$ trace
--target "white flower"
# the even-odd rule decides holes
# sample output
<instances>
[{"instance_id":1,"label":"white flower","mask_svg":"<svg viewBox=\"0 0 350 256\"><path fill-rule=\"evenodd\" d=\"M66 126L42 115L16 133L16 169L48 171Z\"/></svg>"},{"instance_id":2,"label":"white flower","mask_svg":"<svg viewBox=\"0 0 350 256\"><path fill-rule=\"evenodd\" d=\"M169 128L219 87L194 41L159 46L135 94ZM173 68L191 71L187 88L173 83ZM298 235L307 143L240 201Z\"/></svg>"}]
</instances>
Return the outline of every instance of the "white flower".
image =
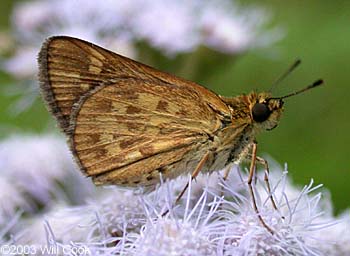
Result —
<instances>
[{"instance_id":1,"label":"white flower","mask_svg":"<svg viewBox=\"0 0 350 256\"><path fill-rule=\"evenodd\" d=\"M306 186L296 195L295 190L287 180L286 172L276 181L271 182L279 210L273 209L264 191L255 189L259 210L262 218L275 234L271 234L261 223L253 208L245 180L248 176L243 173L242 179L234 173L227 181L214 177L203 175L198 179L204 186L204 190L197 188L193 180L180 205L171 206L177 191L187 181L183 178L166 183L151 194L138 195L126 190L116 189L106 191L86 206L62 209L46 215L44 224L39 221L33 226L29 225L26 229L15 236L18 242L48 242L63 247L72 244L84 246L96 255L122 254L127 255L288 255L347 255L348 250L347 245L350 239L348 230L349 222L348 214L345 225L339 227L339 220L331 216L329 211L323 212L323 207L329 203L321 202L330 198L321 198L321 193L313 194L320 186L313 186L312 182ZM30 238L33 240L24 240L32 230L38 230L34 233L42 235ZM276 178L279 171L273 170L271 176ZM259 173L257 187L262 186ZM161 216L168 207L169 215ZM333 239L328 237L329 231L334 235ZM239 181L230 181L234 177L238 177ZM39 224L41 231L36 228Z\"/></svg>"},{"instance_id":2,"label":"white flower","mask_svg":"<svg viewBox=\"0 0 350 256\"><path fill-rule=\"evenodd\" d=\"M22 219L10 232L16 234L14 235L16 244L30 244L45 245L47 242L47 224L54 231L56 238L64 243L68 244L71 242L77 241L85 239L89 235L91 228L90 223L95 217L93 212L90 208L85 206L83 211L79 211L79 207L71 209L66 205L62 204L57 204L47 213L43 214L39 214L29 219Z\"/></svg>"},{"instance_id":3,"label":"white flower","mask_svg":"<svg viewBox=\"0 0 350 256\"><path fill-rule=\"evenodd\" d=\"M223 8L222 5L211 2L209 7L204 9L200 17L200 20L204 44L215 49L217 49L223 52L240 52L250 47L253 40L256 39L254 30L250 27L249 20L241 14L239 15L233 11L239 11L231 8ZM264 25L264 22L260 23Z\"/></svg>"},{"instance_id":4,"label":"white flower","mask_svg":"<svg viewBox=\"0 0 350 256\"><path fill-rule=\"evenodd\" d=\"M76 169L72 157L69 152L64 139L51 135L38 136L30 135L19 135L11 137L0 143L0 168L2 191L0 198L0 215L6 215L13 214L18 208L26 211L35 209L36 204L48 206L52 200L68 201L74 203L82 203L91 193L93 188L91 183L84 179L82 174Z\"/></svg>"},{"instance_id":5,"label":"white flower","mask_svg":"<svg viewBox=\"0 0 350 256\"><path fill-rule=\"evenodd\" d=\"M314 246L318 243L326 244L327 240L317 239L320 234L326 233L330 227L338 224L334 218L329 218L323 214L321 201L321 193L314 195L312 193L321 186L313 186L313 182L303 188L296 197L295 190L287 179L286 180L286 172L278 182L278 189L273 185L273 189L274 197L277 203L279 211L275 211L272 207L268 195L261 190L255 189L259 211L263 220L273 231L273 235L261 224L253 208L250 197L245 194L238 193L231 189L229 179L225 184L228 190L232 191L233 201L229 199L222 202L224 211L221 217L225 216L226 224L223 228L225 235L221 238L217 238L227 255L324 255L319 246ZM265 184L260 180L256 186L261 188ZM271 175L276 177L277 173L274 170ZM312 243L310 237L316 238ZM331 244L330 238L327 244Z\"/></svg>"},{"instance_id":6,"label":"white flower","mask_svg":"<svg viewBox=\"0 0 350 256\"><path fill-rule=\"evenodd\" d=\"M216 255L216 244L210 240L210 235L216 231L216 215L221 199L212 198L212 200L209 199L209 195L207 191L209 183L207 175L203 175L207 181L201 194L196 197L192 196L193 183L190 181L189 189L185 195L184 202L174 208L160 207L163 202L169 206L168 200L173 200L173 193L179 186L173 182L167 183L157 191L149 196L147 201L145 201L145 209L147 216L147 222L142 228L139 234L127 234L125 241L124 252L131 255L179 255L183 256L188 255ZM169 214L163 217L163 214L165 209L169 209ZM155 200L159 197L163 197L163 200L159 200ZM162 210L158 212L157 208ZM180 179L180 183L184 183ZM157 246L153 246L156 242Z\"/></svg>"},{"instance_id":7,"label":"white flower","mask_svg":"<svg viewBox=\"0 0 350 256\"><path fill-rule=\"evenodd\" d=\"M328 228L326 232L321 232L316 235L318 236L309 237L309 242L319 249L319 250L323 252L323 255L336 256L345 256L350 255L350 211L348 210L343 213L337 218L335 219L331 217L325 218L323 222L326 224L331 220L339 222L337 225L333 225Z\"/></svg>"},{"instance_id":8,"label":"white flower","mask_svg":"<svg viewBox=\"0 0 350 256\"><path fill-rule=\"evenodd\" d=\"M214 244L209 241L205 232L207 229L206 227L202 228L195 227L191 221L186 221L168 218L162 218L153 223L151 222L147 223L133 244L135 248L132 251L132 255L141 255L158 256L177 255L181 256L190 255L216 255Z\"/></svg>"},{"instance_id":9,"label":"white flower","mask_svg":"<svg viewBox=\"0 0 350 256\"><path fill-rule=\"evenodd\" d=\"M41 1L29 1L16 5L12 14L12 23L14 31L16 32L18 37L27 41L28 42L34 42L39 39L34 38L38 35L38 29L48 29L43 26L43 24L47 23L50 18L54 13L53 8L50 8L49 2Z\"/></svg>"},{"instance_id":10,"label":"white flower","mask_svg":"<svg viewBox=\"0 0 350 256\"><path fill-rule=\"evenodd\" d=\"M172 1L168 0L164 1L157 1L145 0L139 2L143 7L137 14L132 24L132 28L136 35L140 40L144 40L148 42L155 48L165 52L165 53L173 55L177 53L193 51L197 47L200 42L197 19L194 8L196 7L200 8L200 6L194 4L195 1Z\"/></svg>"},{"instance_id":11,"label":"white flower","mask_svg":"<svg viewBox=\"0 0 350 256\"><path fill-rule=\"evenodd\" d=\"M34 244L43 245L54 242L62 246L66 246L73 243L82 243L93 251L104 251L108 250L106 247L111 244L117 244L127 232L138 232L146 221L144 209L139 197L129 190L105 189L105 191L98 194L85 205L76 207L69 207L63 204L57 205L48 212L29 219L22 220L12 231L15 235L15 240L16 244Z\"/></svg>"},{"instance_id":12,"label":"white flower","mask_svg":"<svg viewBox=\"0 0 350 256\"><path fill-rule=\"evenodd\" d=\"M207 1L206 6L203 10L199 18L200 26L202 32L203 44L225 53L238 53L252 48L265 47L281 39L282 35L283 35L281 30L276 28L268 31L265 27L268 22L270 16L265 10L256 7L246 8L239 8L235 2L222 0L220 3L213 1Z\"/></svg>"},{"instance_id":13,"label":"white flower","mask_svg":"<svg viewBox=\"0 0 350 256\"><path fill-rule=\"evenodd\" d=\"M32 211L33 207L30 203L30 201L23 196L23 191L15 186L13 186L13 181L8 179L2 175L0 178L0 186L1 190L0 197L0 227L1 227L7 224L9 219L11 219L17 212L19 208L25 211Z\"/></svg>"},{"instance_id":14,"label":"white flower","mask_svg":"<svg viewBox=\"0 0 350 256\"><path fill-rule=\"evenodd\" d=\"M0 246L7 244L7 245L11 243L10 238L11 240L11 235L10 237L11 232L10 232L15 225L17 225L22 213L20 212L17 213L12 215L12 217L8 219L6 223L0 223ZM0 217L1 219L1 215Z\"/></svg>"}]
</instances>

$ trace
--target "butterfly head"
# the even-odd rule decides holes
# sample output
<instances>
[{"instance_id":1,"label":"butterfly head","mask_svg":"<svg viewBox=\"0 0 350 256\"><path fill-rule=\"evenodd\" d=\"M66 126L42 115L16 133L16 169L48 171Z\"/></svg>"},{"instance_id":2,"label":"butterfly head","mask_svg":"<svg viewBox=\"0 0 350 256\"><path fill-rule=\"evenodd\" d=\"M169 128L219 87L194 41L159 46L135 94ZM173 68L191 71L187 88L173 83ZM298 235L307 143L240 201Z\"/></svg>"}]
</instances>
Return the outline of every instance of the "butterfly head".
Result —
<instances>
[{"instance_id":1,"label":"butterfly head","mask_svg":"<svg viewBox=\"0 0 350 256\"><path fill-rule=\"evenodd\" d=\"M273 99L269 93L252 93L248 96L250 104L250 116L252 124L256 128L260 130L271 130L275 128L278 124L283 111L283 105L284 103L282 99L274 98Z\"/></svg>"},{"instance_id":2,"label":"butterfly head","mask_svg":"<svg viewBox=\"0 0 350 256\"><path fill-rule=\"evenodd\" d=\"M277 126L280 118L283 111L283 103L284 105L283 99L290 98L288 97L294 96L316 87L322 84L323 80L320 79L315 81L315 82L304 88L281 97L272 97L270 93L251 93L248 97L248 101L250 104L250 114L252 123L256 128L266 130L271 130Z\"/></svg>"}]
</instances>

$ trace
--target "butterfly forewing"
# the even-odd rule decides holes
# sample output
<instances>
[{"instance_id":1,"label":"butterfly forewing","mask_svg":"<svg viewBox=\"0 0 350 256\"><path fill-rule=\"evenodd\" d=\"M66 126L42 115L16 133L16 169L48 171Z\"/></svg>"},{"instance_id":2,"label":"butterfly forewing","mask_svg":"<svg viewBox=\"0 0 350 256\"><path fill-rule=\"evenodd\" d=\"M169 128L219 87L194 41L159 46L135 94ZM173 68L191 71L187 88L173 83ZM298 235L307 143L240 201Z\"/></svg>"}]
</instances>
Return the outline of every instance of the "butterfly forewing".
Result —
<instances>
[{"instance_id":1,"label":"butterfly forewing","mask_svg":"<svg viewBox=\"0 0 350 256\"><path fill-rule=\"evenodd\" d=\"M41 90L50 110L58 120L59 125L70 138L73 153L83 171L94 178L96 183L102 184L109 183L130 185L144 182L155 183L160 171L167 177L175 177L184 172L193 172L186 163L198 161L204 153L198 151L201 144L201 150L205 150L205 146L208 141L208 135L212 134L221 127L221 119L230 116L227 106L216 94L196 84L159 71L84 41L68 37L53 37L45 43L39 55Z\"/></svg>"}]
</instances>

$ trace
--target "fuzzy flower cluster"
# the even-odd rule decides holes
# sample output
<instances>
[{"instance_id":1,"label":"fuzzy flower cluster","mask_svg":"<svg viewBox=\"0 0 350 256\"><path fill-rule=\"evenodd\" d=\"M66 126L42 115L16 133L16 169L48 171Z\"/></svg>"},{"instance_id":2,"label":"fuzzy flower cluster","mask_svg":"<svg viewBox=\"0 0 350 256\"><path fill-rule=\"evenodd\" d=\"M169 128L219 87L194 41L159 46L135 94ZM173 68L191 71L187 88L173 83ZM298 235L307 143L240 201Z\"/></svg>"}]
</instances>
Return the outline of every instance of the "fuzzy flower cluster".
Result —
<instances>
[{"instance_id":1,"label":"fuzzy flower cluster","mask_svg":"<svg viewBox=\"0 0 350 256\"><path fill-rule=\"evenodd\" d=\"M39 137L13 137L1 144L1 164L7 159L0 169L2 179L12 180L6 186L2 186L0 201L0 245L33 245L43 248L55 248L57 255L66 255L67 251L80 250L81 255L146 255L150 256L185 255L328 255L350 255L350 215L348 211L339 217L333 217L330 199L312 181L302 188L295 188L287 177L287 171L276 165L272 165L270 179L273 195L279 210L273 209L261 173L258 172L254 188L261 217L274 232L272 235L260 222L253 208L246 181L248 174L237 167L233 167L227 180L222 180L222 173L214 173L210 175L200 175L194 182L184 176L171 181L165 181L154 191L148 194L137 191L113 187L106 187L85 195L85 203L74 206L68 203L73 198L82 193L86 193L87 184L82 184L80 179L72 179L66 165L69 161L60 145L64 142L55 137L47 136ZM64 194L54 184L61 181L65 191L75 187L75 193L68 193L60 200L48 199L48 194L56 198ZM179 203L174 205L175 198L187 182L191 182L189 188ZM28 214L24 214L27 208L32 208L33 200L41 200L43 208L36 207ZM18 165L14 164L13 158L17 159ZM168 214L162 215L168 209Z\"/></svg>"},{"instance_id":2,"label":"fuzzy flower cluster","mask_svg":"<svg viewBox=\"0 0 350 256\"><path fill-rule=\"evenodd\" d=\"M72 157L69 152L65 142L60 137L52 135L39 136L27 135L14 136L8 138L0 143L0 185L1 189L0 198L0 226L9 222L18 211L26 213L36 213L43 207L48 207L54 202L64 202L68 204L80 204L84 202L86 197L90 196L93 190L93 186L78 173L72 161Z\"/></svg>"},{"instance_id":3,"label":"fuzzy flower cluster","mask_svg":"<svg viewBox=\"0 0 350 256\"><path fill-rule=\"evenodd\" d=\"M240 7L232 1L226 0L215 1L211 0L182 0L178 1L166 0L107 0L103 1L83 0L36 0L17 4L12 15L13 36L18 45L13 57L4 63L3 68L18 78L32 77L36 72L36 56L41 44L45 38L54 35L67 35L84 39L97 43L130 57L136 57L136 44L144 43L168 56L173 56L180 53L192 52L200 46L205 46L229 54L236 54L251 48L267 46L279 39L281 35L279 29L267 29L269 14L261 8L255 7L244 8Z\"/></svg>"}]
</instances>

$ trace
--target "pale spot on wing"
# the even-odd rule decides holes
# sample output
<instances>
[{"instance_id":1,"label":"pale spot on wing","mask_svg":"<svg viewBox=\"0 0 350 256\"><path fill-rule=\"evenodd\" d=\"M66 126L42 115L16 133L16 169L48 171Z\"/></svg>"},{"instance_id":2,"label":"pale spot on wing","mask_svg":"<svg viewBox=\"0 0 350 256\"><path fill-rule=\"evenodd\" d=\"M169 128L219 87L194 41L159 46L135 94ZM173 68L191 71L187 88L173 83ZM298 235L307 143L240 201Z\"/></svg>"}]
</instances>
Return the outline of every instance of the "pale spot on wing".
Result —
<instances>
[{"instance_id":1,"label":"pale spot on wing","mask_svg":"<svg viewBox=\"0 0 350 256\"><path fill-rule=\"evenodd\" d=\"M60 101L72 101L74 98L75 97L71 95L57 94L56 99Z\"/></svg>"},{"instance_id":2,"label":"pale spot on wing","mask_svg":"<svg viewBox=\"0 0 350 256\"><path fill-rule=\"evenodd\" d=\"M156 96L150 97L150 94L148 93L139 93L138 101L140 105L147 106L149 110L154 111L157 109L158 102L163 99L161 98Z\"/></svg>"},{"instance_id":3,"label":"pale spot on wing","mask_svg":"<svg viewBox=\"0 0 350 256\"><path fill-rule=\"evenodd\" d=\"M69 72L69 74L67 74L67 71L57 70L52 69L50 72L51 77L53 75L60 77L78 78L80 78L80 74L79 73Z\"/></svg>"},{"instance_id":4,"label":"pale spot on wing","mask_svg":"<svg viewBox=\"0 0 350 256\"><path fill-rule=\"evenodd\" d=\"M137 159L143 156L143 154L139 151L133 151L131 152L126 154L125 156L125 160L130 160ZM113 156L116 154L111 154L111 156Z\"/></svg>"},{"instance_id":5,"label":"pale spot on wing","mask_svg":"<svg viewBox=\"0 0 350 256\"><path fill-rule=\"evenodd\" d=\"M85 90L89 90L91 86L90 85L86 83L82 83L80 86L81 89Z\"/></svg>"},{"instance_id":6,"label":"pale spot on wing","mask_svg":"<svg viewBox=\"0 0 350 256\"><path fill-rule=\"evenodd\" d=\"M103 67L103 63L102 61L98 59L93 56L89 56L89 59L91 63L89 66L88 70L93 73L97 74L101 73Z\"/></svg>"}]
</instances>

